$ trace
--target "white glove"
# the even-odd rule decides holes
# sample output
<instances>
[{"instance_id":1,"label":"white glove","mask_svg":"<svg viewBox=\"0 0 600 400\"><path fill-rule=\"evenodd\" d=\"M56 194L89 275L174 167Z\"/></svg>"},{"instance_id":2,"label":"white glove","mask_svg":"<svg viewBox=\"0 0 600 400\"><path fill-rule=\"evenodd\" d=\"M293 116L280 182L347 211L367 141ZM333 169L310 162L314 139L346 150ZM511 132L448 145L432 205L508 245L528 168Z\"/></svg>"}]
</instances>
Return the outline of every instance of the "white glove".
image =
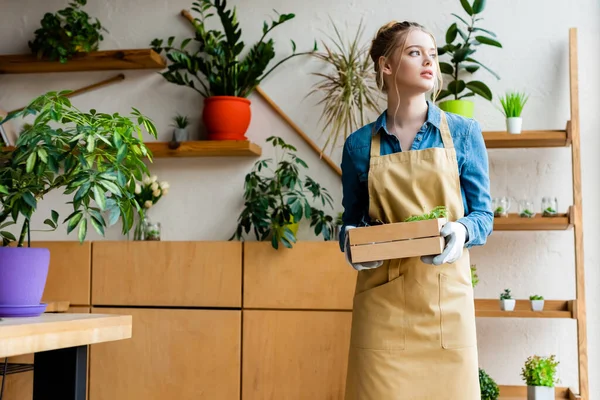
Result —
<instances>
[{"instance_id":1,"label":"white glove","mask_svg":"<svg viewBox=\"0 0 600 400\"><path fill-rule=\"evenodd\" d=\"M465 243L467 239L467 230L465 226L458 222L447 222L440 231L440 233L446 240L445 248L441 254L435 255L422 256L421 261L427 264L440 265L444 263L455 263L462 255Z\"/></svg>"},{"instance_id":2,"label":"white glove","mask_svg":"<svg viewBox=\"0 0 600 400\"><path fill-rule=\"evenodd\" d=\"M344 251L347 263L351 266L358 271L380 267L383 263L383 261L375 261L359 263L353 263L349 260L351 260L350 248L348 230L356 228L356 226L346 226L345 232L345 236Z\"/></svg>"}]
</instances>

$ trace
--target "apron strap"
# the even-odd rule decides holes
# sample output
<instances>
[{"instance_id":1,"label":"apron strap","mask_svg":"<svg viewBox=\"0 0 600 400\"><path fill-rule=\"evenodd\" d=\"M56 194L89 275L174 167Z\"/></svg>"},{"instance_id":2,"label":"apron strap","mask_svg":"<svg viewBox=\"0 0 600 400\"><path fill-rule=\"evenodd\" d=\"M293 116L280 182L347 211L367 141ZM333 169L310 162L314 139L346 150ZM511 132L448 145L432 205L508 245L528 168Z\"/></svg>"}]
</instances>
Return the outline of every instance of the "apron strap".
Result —
<instances>
[{"instance_id":1,"label":"apron strap","mask_svg":"<svg viewBox=\"0 0 600 400\"><path fill-rule=\"evenodd\" d=\"M375 124L374 124L371 131L372 136L371 141L370 157L376 157L380 156L380 136L379 132L375 132Z\"/></svg>"},{"instance_id":2,"label":"apron strap","mask_svg":"<svg viewBox=\"0 0 600 400\"><path fill-rule=\"evenodd\" d=\"M390 282L400 276L400 265L401 261L400 259L396 259L394 260L390 260L388 266L388 282Z\"/></svg>"},{"instance_id":3,"label":"apron strap","mask_svg":"<svg viewBox=\"0 0 600 400\"><path fill-rule=\"evenodd\" d=\"M441 114L440 129L441 137L443 142L444 148L449 149L453 149L454 147L453 141L450 132L445 112L442 111Z\"/></svg>"}]
</instances>

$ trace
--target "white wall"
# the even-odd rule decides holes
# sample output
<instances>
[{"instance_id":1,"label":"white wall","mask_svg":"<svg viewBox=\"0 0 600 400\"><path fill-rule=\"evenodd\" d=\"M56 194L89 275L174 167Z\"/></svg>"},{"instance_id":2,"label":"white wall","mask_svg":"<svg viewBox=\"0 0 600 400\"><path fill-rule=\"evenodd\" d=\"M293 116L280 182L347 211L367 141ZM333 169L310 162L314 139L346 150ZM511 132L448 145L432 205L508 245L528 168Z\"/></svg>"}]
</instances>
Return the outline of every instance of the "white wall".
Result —
<instances>
[{"instance_id":1,"label":"white wall","mask_svg":"<svg viewBox=\"0 0 600 400\"><path fill-rule=\"evenodd\" d=\"M600 390L599 306L598 242L600 231L597 224L600 212L594 205L599 199L598 182L600 160L597 156L600 99L597 95L600 36L600 4L595 0L568 2L559 0L489 1L482 26L496 32L505 49L483 48L476 56L502 76L499 82L486 73L478 74L498 94L510 89L524 90L532 94L524 115L524 129L562 129L569 117L568 54L568 28L579 28L579 61L584 219L590 379L592 400ZM233 232L242 203L243 179L255 160L251 158L214 158L206 159L159 159L151 166L152 172L171 183L170 194L152 210L152 216L163 223L164 240L226 240ZM263 20L273 15L272 9L296 13L296 19L278 28L275 34L279 57L289 52L289 38L295 39L299 49L310 48L314 39L332 33L328 20L329 15L352 35L361 18L365 18L367 40L389 18L415 20L432 29L440 41L453 18L450 13L463 13L458 0L380 1L369 7L366 1L264 0L236 1L246 44L258 39ZM478 298L495 298L508 286L519 299L540 292L548 299L570 299L575 297L572 231L551 233L495 232L485 247L471 251L482 281L475 290ZM569 320L478 319L481 364L500 384L521 385L519 371L528 354L558 354L561 386L577 386L576 322ZM156 121L161 141L170 138L170 117L177 112L190 114L196 134L200 136L202 99L191 90L166 83L155 71L129 71L124 82L76 98L75 104L81 108L126 113L134 105ZM491 150L490 158L493 195L530 196L539 204L542 195L557 195L562 212L572 203L570 149L544 149L540 150ZM88 3L87 11L100 18L109 30L101 49L148 47L152 38L189 35L186 23L177 13L192 4L187 1L129 1L107 0ZM316 98L304 99L315 79L308 74L319 69L313 61L296 59L276 71L261 86L290 117L320 144ZM0 107L6 109L21 107L33 97L48 90L73 89L113 76L116 72L93 72L89 73L0 76ZM253 118L247 137L262 145L266 136L279 135L298 146L300 155L308 162L312 176L331 190L340 211L340 180L257 95L253 95ZM67 1L0 0L0 53L23 53L44 12L65 6ZM476 117L486 130L504 130L503 117L494 105L476 98ZM69 212L63 198L55 192L42 204L36 225L46 217L45 211L52 207L64 213ZM34 234L33 239L75 240L75 236L66 237L63 229L51 234ZM301 239L312 239L307 227L302 228ZM120 238L117 228L108 233L107 238ZM265 158L272 155L269 148L263 145ZM92 231L89 238L98 239ZM339 163L339 151L334 158Z\"/></svg>"}]
</instances>

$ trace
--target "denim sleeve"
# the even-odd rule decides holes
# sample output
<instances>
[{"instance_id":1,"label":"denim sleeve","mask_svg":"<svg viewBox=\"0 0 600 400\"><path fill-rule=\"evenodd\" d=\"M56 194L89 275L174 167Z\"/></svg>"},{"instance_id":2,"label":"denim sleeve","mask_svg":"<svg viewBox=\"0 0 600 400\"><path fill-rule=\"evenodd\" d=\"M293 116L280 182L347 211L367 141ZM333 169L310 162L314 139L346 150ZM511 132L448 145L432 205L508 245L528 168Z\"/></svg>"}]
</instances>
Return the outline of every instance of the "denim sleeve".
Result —
<instances>
[{"instance_id":1,"label":"denim sleeve","mask_svg":"<svg viewBox=\"0 0 600 400\"><path fill-rule=\"evenodd\" d=\"M364 210L366 206L364 203L364 189L361 184L357 170L349 150L348 140L344 143L341 166L342 176L342 205L343 207L342 224L339 235L339 243L341 251L344 252L345 228L349 225L358 226L363 218Z\"/></svg>"},{"instance_id":2,"label":"denim sleeve","mask_svg":"<svg viewBox=\"0 0 600 400\"><path fill-rule=\"evenodd\" d=\"M464 191L467 208L467 214L462 218L457 220L467 228L468 238L464 246L468 248L485 244L488 236L492 233L493 225L493 213L491 209L490 183L489 176L488 155L480 125L476 120L472 120L470 125L468 134L464 141L465 153L465 161L460 174L460 184Z\"/></svg>"}]
</instances>

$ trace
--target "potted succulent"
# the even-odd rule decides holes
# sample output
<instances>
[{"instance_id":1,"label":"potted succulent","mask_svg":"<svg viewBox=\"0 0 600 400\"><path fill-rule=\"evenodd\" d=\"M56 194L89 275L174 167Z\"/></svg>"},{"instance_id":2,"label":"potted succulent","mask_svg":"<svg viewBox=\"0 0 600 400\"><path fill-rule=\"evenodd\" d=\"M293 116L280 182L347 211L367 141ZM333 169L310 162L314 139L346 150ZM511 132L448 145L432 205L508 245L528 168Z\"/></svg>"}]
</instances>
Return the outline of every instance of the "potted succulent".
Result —
<instances>
[{"instance_id":1,"label":"potted succulent","mask_svg":"<svg viewBox=\"0 0 600 400\"><path fill-rule=\"evenodd\" d=\"M295 154L296 148L279 137L271 136L266 141L281 151L276 163L275 168L271 168L272 159L257 160L251 172L246 175L244 186L244 208L238 218L238 225L234 234L230 239L240 239L252 229L257 240L271 240L272 248L279 249L279 242L289 249L296 240L298 225L303 218L310 219L310 224L316 235L322 235L325 240L330 240L334 231L333 224L333 217L316 207L310 205L308 193L312 194L312 200L333 208L331 196L328 191L309 176L300 177L300 167L308 168L307 164ZM262 174L269 170L268 176Z\"/></svg>"},{"instance_id":2,"label":"potted succulent","mask_svg":"<svg viewBox=\"0 0 600 400\"><path fill-rule=\"evenodd\" d=\"M79 53L85 53L97 50L103 38L102 31L107 32L98 19L92 21L90 16L81 8L86 5L87 0L74 0L69 6L54 13L45 13L41 23L41 27L34 32L35 36L34 40L28 42L31 51L38 59L47 58L53 61L58 60L64 64L75 55Z\"/></svg>"},{"instance_id":3,"label":"potted succulent","mask_svg":"<svg viewBox=\"0 0 600 400\"><path fill-rule=\"evenodd\" d=\"M555 358L555 355L543 357L535 355L528 357L521 371L521 376L527 386L527 400L554 400L555 396L554 384L559 382L556 376L556 370L559 363Z\"/></svg>"},{"instance_id":4,"label":"potted succulent","mask_svg":"<svg viewBox=\"0 0 600 400\"><path fill-rule=\"evenodd\" d=\"M84 242L90 224L102 236L107 227L113 225L122 217L122 231L125 235L133 226L134 214L139 211L133 195L134 180L148 170L142 159L151 155L139 137L142 127L156 138L156 129L151 121L134 108L132 117L100 113L94 110L83 112L74 107L64 95L70 92L49 92L35 99L20 112L9 114L1 123L18 116L35 115L35 122L21 133L14 148L0 149L0 235L2 242L0 253L0 316L37 316L45 310L45 305L40 303L48 271L50 254L48 248L30 248L30 233L33 229L30 222L39 202L50 192L61 191L72 198L73 211L62 220L68 233L76 230L79 241ZM57 229L60 215L52 209L51 216L43 222L52 230ZM21 225L16 236L6 228L16 224Z\"/></svg>"},{"instance_id":5,"label":"potted succulent","mask_svg":"<svg viewBox=\"0 0 600 400\"><path fill-rule=\"evenodd\" d=\"M544 307L544 300L543 296L539 295L531 295L530 297L531 307L532 311L542 311Z\"/></svg>"},{"instance_id":6,"label":"potted succulent","mask_svg":"<svg viewBox=\"0 0 600 400\"><path fill-rule=\"evenodd\" d=\"M508 213L510 209L511 205L511 201L510 197L503 196L505 197L494 198L492 202L492 206L494 211L494 216L499 218L504 217L508 217Z\"/></svg>"},{"instance_id":7,"label":"potted succulent","mask_svg":"<svg viewBox=\"0 0 600 400\"><path fill-rule=\"evenodd\" d=\"M524 199L519 202L519 214L521 218L531 218L535 217L536 213L533 209L533 202L527 199Z\"/></svg>"},{"instance_id":8,"label":"potted succulent","mask_svg":"<svg viewBox=\"0 0 600 400\"><path fill-rule=\"evenodd\" d=\"M557 201L556 197L546 196L545 195L542 199L542 216L545 217L553 217L557 216L557 210L558 208Z\"/></svg>"},{"instance_id":9,"label":"potted succulent","mask_svg":"<svg viewBox=\"0 0 600 400\"><path fill-rule=\"evenodd\" d=\"M515 307L516 301L516 300L512 298L511 292L510 289L505 289L503 293L500 294L500 305L502 310L505 311L513 311Z\"/></svg>"},{"instance_id":10,"label":"potted succulent","mask_svg":"<svg viewBox=\"0 0 600 400\"><path fill-rule=\"evenodd\" d=\"M271 60L275 58L275 43L273 39L266 40L267 36L277 27L294 18L295 14L279 14L279 18L270 24L264 23L261 37L249 50L244 58L239 58L246 45L241 41L242 33L237 17L236 8L228 9L225 0L201 0L193 3L192 10L199 14L199 18L194 18L190 21L195 31L194 37L183 39L179 47L173 47L174 37L169 37L163 46L163 39L154 39L151 43L152 48L159 54L164 52L169 62L168 69L160 74L169 82L188 87L196 91L205 98L202 118L210 140L246 140L245 134L251 119L251 102L247 98L254 90L272 71L291 58L309 53L296 53L296 45L292 40L292 54L285 57L267 70ZM216 30L210 18L216 14L219 18L224 30Z\"/></svg>"},{"instance_id":11,"label":"potted succulent","mask_svg":"<svg viewBox=\"0 0 600 400\"><path fill-rule=\"evenodd\" d=\"M473 118L474 110L474 102L464 99L477 95L492 102L492 92L486 84L478 80L465 81L460 75L464 73L473 74L478 71L481 67L485 69L498 79L501 79L497 74L480 62L472 57L480 45L487 45L502 48L501 44L495 39L496 35L490 31L479 27L475 24L483 19L479 16L485 8L485 0L474 0L471 4L470 0L461 0L461 5L469 17L469 21L453 13L460 23L460 27L455 21L448 29L445 36L446 45L438 48L438 56L446 54L450 56L450 62L439 62L441 73L449 76L447 88L441 91L433 100L440 101L439 106L442 110ZM455 99L441 101L451 95ZM454 41L460 36L458 43Z\"/></svg>"},{"instance_id":12,"label":"potted succulent","mask_svg":"<svg viewBox=\"0 0 600 400\"><path fill-rule=\"evenodd\" d=\"M499 396L499 387L495 381L490 377L484 369L479 368L479 378L480 388L481 400L497 400Z\"/></svg>"},{"instance_id":13,"label":"potted succulent","mask_svg":"<svg viewBox=\"0 0 600 400\"><path fill-rule=\"evenodd\" d=\"M514 92L507 92L500 100L506 120L507 131L511 134L520 134L522 130L522 119L521 115L528 98L524 93Z\"/></svg>"},{"instance_id":14,"label":"potted succulent","mask_svg":"<svg viewBox=\"0 0 600 400\"><path fill-rule=\"evenodd\" d=\"M184 142L189 140L189 134L187 128L189 125L189 121L187 116L183 116L178 114L173 119L173 123L172 125L174 128L172 140L176 142Z\"/></svg>"}]
</instances>

